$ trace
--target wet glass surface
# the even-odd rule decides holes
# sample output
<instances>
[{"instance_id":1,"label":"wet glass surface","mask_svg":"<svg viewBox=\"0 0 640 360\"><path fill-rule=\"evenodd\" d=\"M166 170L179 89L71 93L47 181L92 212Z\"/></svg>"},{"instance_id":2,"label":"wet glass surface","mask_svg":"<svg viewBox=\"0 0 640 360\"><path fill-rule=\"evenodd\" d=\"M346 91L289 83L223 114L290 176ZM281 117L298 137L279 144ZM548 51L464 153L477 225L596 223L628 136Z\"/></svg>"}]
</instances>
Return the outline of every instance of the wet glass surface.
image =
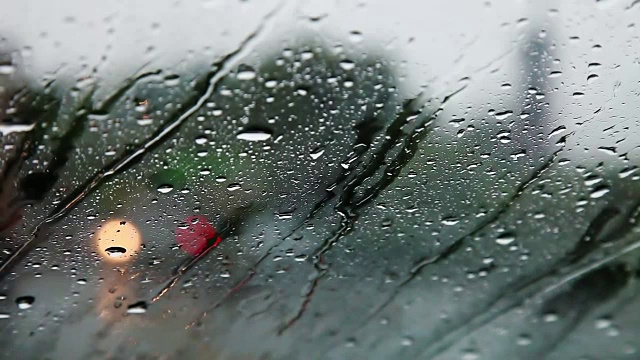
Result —
<instances>
[{"instance_id":1,"label":"wet glass surface","mask_svg":"<svg viewBox=\"0 0 640 360\"><path fill-rule=\"evenodd\" d=\"M0 138L2 142L0 188L0 344L5 358L75 359L637 359L640 343L639 251L640 245L640 127L638 123L640 57L637 0L436 2L223 1L110 3L92 4L75 0L64 6L33 0L3 6L13 15L0 24Z\"/></svg>"}]
</instances>

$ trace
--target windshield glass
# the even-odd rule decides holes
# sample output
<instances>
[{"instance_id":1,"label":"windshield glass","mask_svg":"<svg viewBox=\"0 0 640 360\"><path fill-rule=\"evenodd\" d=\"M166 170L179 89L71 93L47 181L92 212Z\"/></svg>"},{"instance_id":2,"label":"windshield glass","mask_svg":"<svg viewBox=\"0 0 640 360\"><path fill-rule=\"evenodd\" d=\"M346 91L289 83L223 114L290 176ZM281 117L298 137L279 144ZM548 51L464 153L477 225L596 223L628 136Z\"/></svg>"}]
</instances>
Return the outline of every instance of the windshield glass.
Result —
<instances>
[{"instance_id":1,"label":"windshield glass","mask_svg":"<svg viewBox=\"0 0 640 360\"><path fill-rule=\"evenodd\" d=\"M640 91L639 0L454 2L322 1L153 1L92 3L76 0L57 6L41 0L28 0L3 6L9 15L0 25L0 231L0 344L8 358L69 359L516 359L637 359L640 344L639 249L640 189L640 127L637 120Z\"/></svg>"}]
</instances>

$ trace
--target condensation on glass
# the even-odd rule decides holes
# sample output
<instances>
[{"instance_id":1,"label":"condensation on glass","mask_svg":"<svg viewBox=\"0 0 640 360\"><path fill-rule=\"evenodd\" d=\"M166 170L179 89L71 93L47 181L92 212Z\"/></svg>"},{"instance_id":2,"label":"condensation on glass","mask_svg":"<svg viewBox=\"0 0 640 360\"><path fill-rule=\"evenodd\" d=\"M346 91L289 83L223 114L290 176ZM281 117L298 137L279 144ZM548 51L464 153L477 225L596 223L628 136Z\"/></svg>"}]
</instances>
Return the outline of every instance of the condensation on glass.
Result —
<instances>
[{"instance_id":1,"label":"condensation on glass","mask_svg":"<svg viewBox=\"0 0 640 360\"><path fill-rule=\"evenodd\" d=\"M31 0L4 5L5 18L0 26L0 236L0 341L3 357L53 359L311 359L636 359L640 357L639 236L640 202L639 49L640 3L636 0L407 2L367 1L104 2L96 5L77 0L60 5Z\"/></svg>"}]
</instances>

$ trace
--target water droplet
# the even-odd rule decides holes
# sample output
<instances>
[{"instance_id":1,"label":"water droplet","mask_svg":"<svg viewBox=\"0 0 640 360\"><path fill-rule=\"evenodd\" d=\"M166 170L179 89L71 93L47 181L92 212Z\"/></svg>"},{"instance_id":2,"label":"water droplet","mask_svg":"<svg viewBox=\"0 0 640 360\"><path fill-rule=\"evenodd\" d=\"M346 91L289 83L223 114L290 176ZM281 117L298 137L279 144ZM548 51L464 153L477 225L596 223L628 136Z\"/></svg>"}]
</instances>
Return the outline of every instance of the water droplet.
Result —
<instances>
[{"instance_id":1,"label":"water droplet","mask_svg":"<svg viewBox=\"0 0 640 360\"><path fill-rule=\"evenodd\" d=\"M617 327L613 326L607 329L606 334L606 335L611 337L615 337L620 335L620 331Z\"/></svg>"},{"instance_id":2,"label":"water droplet","mask_svg":"<svg viewBox=\"0 0 640 360\"><path fill-rule=\"evenodd\" d=\"M558 321L559 317L556 313L547 313L543 315L543 321L549 323L553 322Z\"/></svg>"},{"instance_id":3,"label":"water droplet","mask_svg":"<svg viewBox=\"0 0 640 360\"><path fill-rule=\"evenodd\" d=\"M241 189L241 185L238 183L232 183L227 186L227 190L231 191L235 191Z\"/></svg>"},{"instance_id":4,"label":"water droplet","mask_svg":"<svg viewBox=\"0 0 640 360\"><path fill-rule=\"evenodd\" d=\"M119 258L125 255L126 251L126 249L122 247L117 246L113 246L105 249L105 252L111 257L115 258Z\"/></svg>"},{"instance_id":5,"label":"water droplet","mask_svg":"<svg viewBox=\"0 0 640 360\"><path fill-rule=\"evenodd\" d=\"M144 112L148 111L148 107L149 103L148 100L139 100L139 99L135 101L135 110L138 112L144 113Z\"/></svg>"},{"instance_id":6,"label":"water droplet","mask_svg":"<svg viewBox=\"0 0 640 360\"><path fill-rule=\"evenodd\" d=\"M609 187L605 185L602 185L597 187L591 192L590 197L594 199L602 197L610 191Z\"/></svg>"},{"instance_id":7,"label":"water droplet","mask_svg":"<svg viewBox=\"0 0 640 360\"><path fill-rule=\"evenodd\" d=\"M147 304L144 300L139 302L135 303L128 306L127 311L128 314L142 314L146 313L147 309Z\"/></svg>"},{"instance_id":8,"label":"water droplet","mask_svg":"<svg viewBox=\"0 0 640 360\"><path fill-rule=\"evenodd\" d=\"M277 86L278 82L275 80L269 80L265 82L265 87L270 88L275 88Z\"/></svg>"},{"instance_id":9,"label":"water droplet","mask_svg":"<svg viewBox=\"0 0 640 360\"><path fill-rule=\"evenodd\" d=\"M169 87L176 86L180 83L180 79L179 75L171 74L173 75L167 75L164 79L164 84Z\"/></svg>"},{"instance_id":10,"label":"water droplet","mask_svg":"<svg viewBox=\"0 0 640 360\"><path fill-rule=\"evenodd\" d=\"M452 217L446 217L441 220L441 221L443 225L447 225L449 226L457 224L460 220L458 218Z\"/></svg>"},{"instance_id":11,"label":"water droplet","mask_svg":"<svg viewBox=\"0 0 640 360\"><path fill-rule=\"evenodd\" d=\"M479 354L475 351L470 349L466 349L468 350L465 350L463 356L462 355L462 360L476 360L479 358Z\"/></svg>"},{"instance_id":12,"label":"water droplet","mask_svg":"<svg viewBox=\"0 0 640 360\"><path fill-rule=\"evenodd\" d=\"M361 32L357 31L353 30L355 31L351 31L349 36L349 40L354 43L359 43L363 40L363 36Z\"/></svg>"},{"instance_id":13,"label":"water droplet","mask_svg":"<svg viewBox=\"0 0 640 360\"><path fill-rule=\"evenodd\" d=\"M520 336L519 336L516 342L518 345L523 346L527 346L531 344L531 339L529 336L529 335L524 334Z\"/></svg>"},{"instance_id":14,"label":"water droplet","mask_svg":"<svg viewBox=\"0 0 640 360\"><path fill-rule=\"evenodd\" d=\"M600 319L596 319L594 325L596 329L604 329L608 328L612 325L612 321L610 319L606 318L598 318Z\"/></svg>"},{"instance_id":15,"label":"water droplet","mask_svg":"<svg viewBox=\"0 0 640 360\"><path fill-rule=\"evenodd\" d=\"M503 233L496 238L496 243L500 245L508 245L514 242L515 241L515 237L510 233Z\"/></svg>"},{"instance_id":16,"label":"water droplet","mask_svg":"<svg viewBox=\"0 0 640 360\"><path fill-rule=\"evenodd\" d=\"M165 184L166 185L160 185L157 189L158 192L165 194L170 192L173 190L173 186Z\"/></svg>"},{"instance_id":17,"label":"water droplet","mask_svg":"<svg viewBox=\"0 0 640 360\"><path fill-rule=\"evenodd\" d=\"M624 169L619 172L618 176L621 178L625 178L631 175L637 171L638 169L638 167L633 166Z\"/></svg>"},{"instance_id":18,"label":"water droplet","mask_svg":"<svg viewBox=\"0 0 640 360\"><path fill-rule=\"evenodd\" d=\"M597 148L599 149L598 150L603 152L609 155L616 155L617 151L617 148L614 146L601 146Z\"/></svg>"},{"instance_id":19,"label":"water droplet","mask_svg":"<svg viewBox=\"0 0 640 360\"><path fill-rule=\"evenodd\" d=\"M413 345L414 341L413 338L409 337L404 337L401 342L402 345L405 346L409 346Z\"/></svg>"},{"instance_id":20,"label":"water droplet","mask_svg":"<svg viewBox=\"0 0 640 360\"><path fill-rule=\"evenodd\" d=\"M13 64L0 64L0 74L3 75L7 75L11 74L15 72L16 68Z\"/></svg>"},{"instance_id":21,"label":"water droplet","mask_svg":"<svg viewBox=\"0 0 640 360\"><path fill-rule=\"evenodd\" d=\"M585 185L590 186L592 186L603 181L604 180L600 177L596 175L593 175L586 177L584 181Z\"/></svg>"},{"instance_id":22,"label":"water droplet","mask_svg":"<svg viewBox=\"0 0 640 360\"><path fill-rule=\"evenodd\" d=\"M317 160L325 151L325 149L321 147L315 149L310 153L310 157L314 160Z\"/></svg>"},{"instance_id":23,"label":"water droplet","mask_svg":"<svg viewBox=\"0 0 640 360\"><path fill-rule=\"evenodd\" d=\"M340 62L339 65L343 70L347 71L351 70L355 68L355 64L353 61L349 60L344 60Z\"/></svg>"},{"instance_id":24,"label":"water droplet","mask_svg":"<svg viewBox=\"0 0 640 360\"><path fill-rule=\"evenodd\" d=\"M0 124L0 133L3 135L7 135L11 133L18 133L31 131L35 126L35 123L31 124Z\"/></svg>"},{"instance_id":25,"label":"water droplet","mask_svg":"<svg viewBox=\"0 0 640 360\"><path fill-rule=\"evenodd\" d=\"M236 78L239 80L252 80L256 78L256 71L251 67L247 65L241 65L237 73Z\"/></svg>"},{"instance_id":26,"label":"water droplet","mask_svg":"<svg viewBox=\"0 0 640 360\"><path fill-rule=\"evenodd\" d=\"M498 120L503 120L507 118L513 114L513 112L509 110L505 111L495 113L495 118Z\"/></svg>"},{"instance_id":27,"label":"water droplet","mask_svg":"<svg viewBox=\"0 0 640 360\"><path fill-rule=\"evenodd\" d=\"M502 131L497 134L497 139L502 143L506 143L504 144L511 142L510 133L510 131L509 130L505 130L503 131Z\"/></svg>"},{"instance_id":28,"label":"water droplet","mask_svg":"<svg viewBox=\"0 0 640 360\"><path fill-rule=\"evenodd\" d=\"M0 319L8 319L10 318L10 314L4 313L0 313Z\"/></svg>"},{"instance_id":29,"label":"water droplet","mask_svg":"<svg viewBox=\"0 0 640 360\"><path fill-rule=\"evenodd\" d=\"M293 216L293 212L289 211L290 212L280 212L276 213L276 215L278 218L279 219L285 219L283 220L291 219Z\"/></svg>"},{"instance_id":30,"label":"water droplet","mask_svg":"<svg viewBox=\"0 0 640 360\"><path fill-rule=\"evenodd\" d=\"M272 134L270 132L263 130L248 130L240 133L236 136L238 140L253 141L264 141L270 138L271 138Z\"/></svg>"},{"instance_id":31,"label":"water droplet","mask_svg":"<svg viewBox=\"0 0 640 360\"><path fill-rule=\"evenodd\" d=\"M564 125L560 125L562 126L559 126L553 130L551 132L548 136L550 138L565 131L566 131L566 127Z\"/></svg>"},{"instance_id":32,"label":"water droplet","mask_svg":"<svg viewBox=\"0 0 640 360\"><path fill-rule=\"evenodd\" d=\"M34 302L35 302L35 298L32 296L21 296L16 299L16 303L19 309L23 310L28 309L32 307Z\"/></svg>"},{"instance_id":33,"label":"water droplet","mask_svg":"<svg viewBox=\"0 0 640 360\"><path fill-rule=\"evenodd\" d=\"M153 122L153 118L149 117L142 117L144 118L137 119L136 122L139 126L147 126L152 124Z\"/></svg>"}]
</instances>

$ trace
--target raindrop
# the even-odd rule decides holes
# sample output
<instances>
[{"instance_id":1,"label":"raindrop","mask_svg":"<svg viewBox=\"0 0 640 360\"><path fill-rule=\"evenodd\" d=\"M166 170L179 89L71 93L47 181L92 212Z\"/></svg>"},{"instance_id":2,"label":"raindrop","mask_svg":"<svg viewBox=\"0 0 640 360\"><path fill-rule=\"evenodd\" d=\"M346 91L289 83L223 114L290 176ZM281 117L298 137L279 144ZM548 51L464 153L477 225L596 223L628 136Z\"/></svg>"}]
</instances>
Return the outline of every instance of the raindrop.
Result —
<instances>
[{"instance_id":1,"label":"raindrop","mask_svg":"<svg viewBox=\"0 0 640 360\"><path fill-rule=\"evenodd\" d=\"M499 133L497 135L498 140L502 143L507 143L511 142L511 138L509 137L510 133L510 131L506 130L507 131L502 131Z\"/></svg>"},{"instance_id":2,"label":"raindrop","mask_svg":"<svg viewBox=\"0 0 640 360\"><path fill-rule=\"evenodd\" d=\"M598 183L603 181L604 180L600 177L596 175L592 175L585 178L584 182L586 186L592 186Z\"/></svg>"},{"instance_id":3,"label":"raindrop","mask_svg":"<svg viewBox=\"0 0 640 360\"><path fill-rule=\"evenodd\" d=\"M240 140L251 141L264 141L270 138L271 138L272 134L269 132L265 130L249 130L238 133L236 137Z\"/></svg>"},{"instance_id":4,"label":"raindrop","mask_svg":"<svg viewBox=\"0 0 640 360\"><path fill-rule=\"evenodd\" d=\"M126 253L126 249L122 247L116 246L111 246L113 247L108 247L105 251L110 257L114 258L118 258L122 257Z\"/></svg>"},{"instance_id":5,"label":"raindrop","mask_svg":"<svg viewBox=\"0 0 640 360\"><path fill-rule=\"evenodd\" d=\"M608 328L612 325L612 321L610 319L606 318L598 318L600 319L596 319L594 325L596 329L604 329Z\"/></svg>"},{"instance_id":6,"label":"raindrop","mask_svg":"<svg viewBox=\"0 0 640 360\"><path fill-rule=\"evenodd\" d=\"M127 311L128 314L142 314L146 313L147 309L147 304L144 300L139 302L135 303L128 306Z\"/></svg>"},{"instance_id":7,"label":"raindrop","mask_svg":"<svg viewBox=\"0 0 640 360\"><path fill-rule=\"evenodd\" d=\"M239 80L252 80L256 78L256 71L251 67L247 65L241 65L237 74L236 77Z\"/></svg>"},{"instance_id":8,"label":"raindrop","mask_svg":"<svg viewBox=\"0 0 640 360\"><path fill-rule=\"evenodd\" d=\"M566 127L564 125L560 125L562 126L559 126L553 130L551 132L548 136L550 138L565 131L566 131Z\"/></svg>"},{"instance_id":9,"label":"raindrop","mask_svg":"<svg viewBox=\"0 0 640 360\"><path fill-rule=\"evenodd\" d=\"M413 338L409 337L404 337L401 342L403 346L409 346L413 345L414 342Z\"/></svg>"},{"instance_id":10,"label":"raindrop","mask_svg":"<svg viewBox=\"0 0 640 360\"><path fill-rule=\"evenodd\" d=\"M142 113L148 111L148 107L149 103L148 100L139 100L139 99L135 101L135 110Z\"/></svg>"},{"instance_id":11,"label":"raindrop","mask_svg":"<svg viewBox=\"0 0 640 360\"><path fill-rule=\"evenodd\" d=\"M464 360L476 360L479 358L479 354L475 351L471 349L466 349L468 350L465 350L463 355L462 358Z\"/></svg>"},{"instance_id":12,"label":"raindrop","mask_svg":"<svg viewBox=\"0 0 640 360\"><path fill-rule=\"evenodd\" d=\"M527 346L531 344L531 339L529 336L529 335L524 334L520 336L519 336L516 342L518 345L523 346Z\"/></svg>"},{"instance_id":13,"label":"raindrop","mask_svg":"<svg viewBox=\"0 0 640 360\"><path fill-rule=\"evenodd\" d=\"M16 69L14 65L10 64L0 64L0 74L3 75L8 75L14 73Z\"/></svg>"},{"instance_id":14,"label":"raindrop","mask_svg":"<svg viewBox=\"0 0 640 360\"><path fill-rule=\"evenodd\" d=\"M275 88L277 86L278 82L275 80L269 80L265 82L265 87L270 88Z\"/></svg>"},{"instance_id":15,"label":"raindrop","mask_svg":"<svg viewBox=\"0 0 640 360\"><path fill-rule=\"evenodd\" d=\"M602 185L597 187L591 192L590 197L594 199L599 198L600 198L606 194L610 191L609 187L605 185Z\"/></svg>"},{"instance_id":16,"label":"raindrop","mask_svg":"<svg viewBox=\"0 0 640 360\"><path fill-rule=\"evenodd\" d=\"M153 123L153 119L150 117L143 117L145 118L137 119L136 122L139 126L147 126L152 124Z\"/></svg>"},{"instance_id":17,"label":"raindrop","mask_svg":"<svg viewBox=\"0 0 640 360\"><path fill-rule=\"evenodd\" d=\"M314 160L317 160L325 151L325 149L321 147L315 149L310 153L310 157Z\"/></svg>"},{"instance_id":18,"label":"raindrop","mask_svg":"<svg viewBox=\"0 0 640 360\"><path fill-rule=\"evenodd\" d=\"M235 191L241 189L241 185L238 183L232 183L227 186L227 190L231 191Z\"/></svg>"},{"instance_id":19,"label":"raindrop","mask_svg":"<svg viewBox=\"0 0 640 360\"><path fill-rule=\"evenodd\" d=\"M0 124L0 134L5 135L7 135L11 133L18 133L31 131L35 126L35 123L31 124Z\"/></svg>"},{"instance_id":20,"label":"raindrop","mask_svg":"<svg viewBox=\"0 0 640 360\"><path fill-rule=\"evenodd\" d=\"M164 84L169 87L175 86L179 84L180 83L180 79L179 75L167 75L164 79Z\"/></svg>"},{"instance_id":21,"label":"raindrop","mask_svg":"<svg viewBox=\"0 0 640 360\"><path fill-rule=\"evenodd\" d=\"M616 147L610 146L601 146L597 148L599 149L598 150L603 152L609 155L616 155L617 151Z\"/></svg>"},{"instance_id":22,"label":"raindrop","mask_svg":"<svg viewBox=\"0 0 640 360\"><path fill-rule=\"evenodd\" d=\"M173 190L173 186L165 184L166 185L160 185L157 189L158 192L165 194L170 192Z\"/></svg>"},{"instance_id":23,"label":"raindrop","mask_svg":"<svg viewBox=\"0 0 640 360\"><path fill-rule=\"evenodd\" d=\"M637 171L638 169L637 167L633 166L634 167L629 167L624 169L619 172L618 176L621 178L625 178L631 175Z\"/></svg>"},{"instance_id":24,"label":"raindrop","mask_svg":"<svg viewBox=\"0 0 640 360\"><path fill-rule=\"evenodd\" d=\"M357 31L351 31L349 35L349 40L354 43L358 43L362 41L363 40L363 36L361 32Z\"/></svg>"},{"instance_id":25,"label":"raindrop","mask_svg":"<svg viewBox=\"0 0 640 360\"><path fill-rule=\"evenodd\" d=\"M343 70L347 71L351 70L355 68L355 64L353 61L349 60L344 60L340 62L339 65Z\"/></svg>"},{"instance_id":26,"label":"raindrop","mask_svg":"<svg viewBox=\"0 0 640 360\"><path fill-rule=\"evenodd\" d=\"M291 219L293 217L293 213L291 212L278 212L280 213L276 213L276 217L277 215L278 219L282 219L286 220L287 219Z\"/></svg>"},{"instance_id":27,"label":"raindrop","mask_svg":"<svg viewBox=\"0 0 640 360\"><path fill-rule=\"evenodd\" d=\"M547 313L543 315L543 321L549 323L558 321L559 317L556 313Z\"/></svg>"},{"instance_id":28,"label":"raindrop","mask_svg":"<svg viewBox=\"0 0 640 360\"><path fill-rule=\"evenodd\" d=\"M300 57L303 62L304 61L312 59L314 56L313 52L309 51L305 51L300 54Z\"/></svg>"},{"instance_id":29,"label":"raindrop","mask_svg":"<svg viewBox=\"0 0 640 360\"><path fill-rule=\"evenodd\" d=\"M508 245L514 242L515 241L515 237L510 233L503 233L496 238L496 243L500 245Z\"/></svg>"},{"instance_id":30,"label":"raindrop","mask_svg":"<svg viewBox=\"0 0 640 360\"><path fill-rule=\"evenodd\" d=\"M458 218L452 217L446 217L441 220L441 221L443 225L448 225L448 226L457 224L460 220Z\"/></svg>"},{"instance_id":31,"label":"raindrop","mask_svg":"<svg viewBox=\"0 0 640 360\"><path fill-rule=\"evenodd\" d=\"M35 302L35 298L32 296L21 296L16 299L16 303L19 309L23 310L28 309L32 307L34 302Z\"/></svg>"},{"instance_id":32,"label":"raindrop","mask_svg":"<svg viewBox=\"0 0 640 360\"><path fill-rule=\"evenodd\" d=\"M495 118L498 120L503 120L507 118L513 114L513 112L509 110L505 111L495 113Z\"/></svg>"}]
</instances>

